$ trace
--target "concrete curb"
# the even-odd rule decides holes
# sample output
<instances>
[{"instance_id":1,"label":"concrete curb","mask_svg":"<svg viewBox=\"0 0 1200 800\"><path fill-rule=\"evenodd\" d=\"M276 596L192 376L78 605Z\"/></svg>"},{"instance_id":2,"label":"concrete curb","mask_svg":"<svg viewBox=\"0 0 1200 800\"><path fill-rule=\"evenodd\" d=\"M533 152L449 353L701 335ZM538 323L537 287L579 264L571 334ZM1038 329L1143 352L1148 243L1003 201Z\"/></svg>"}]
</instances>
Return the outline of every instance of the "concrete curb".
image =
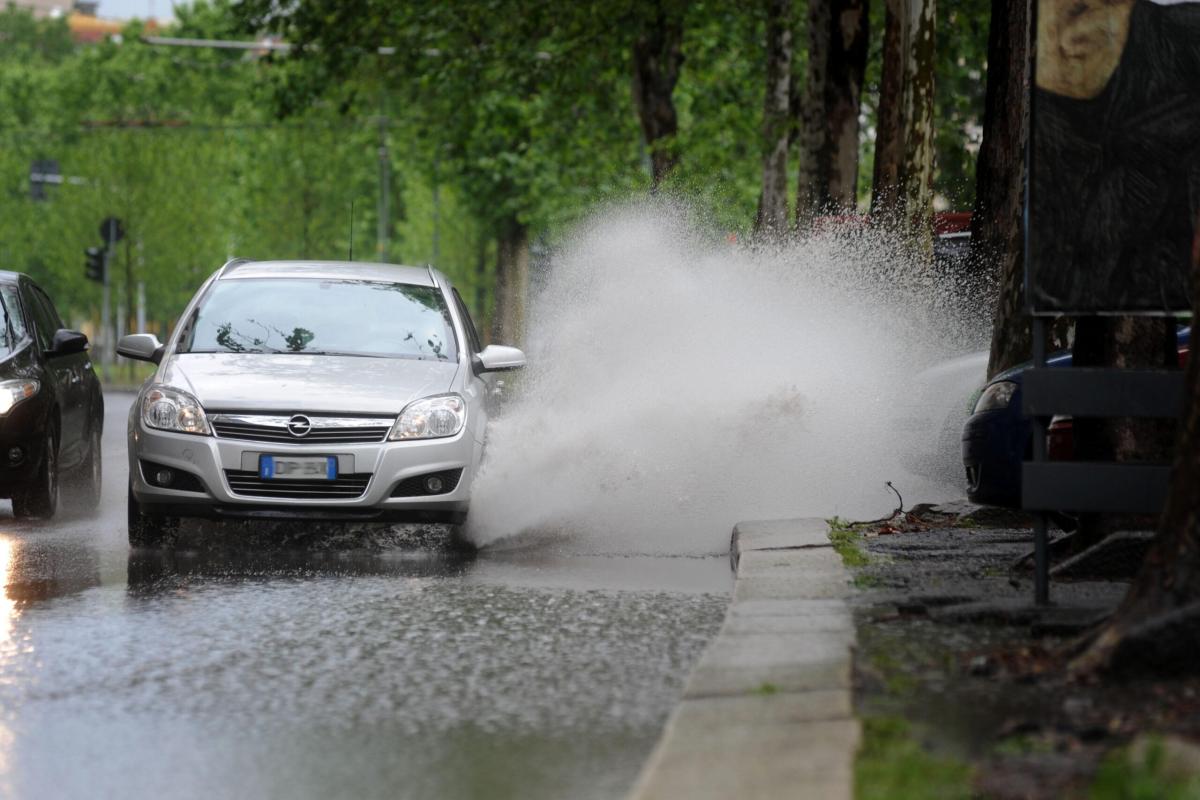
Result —
<instances>
[{"instance_id":1,"label":"concrete curb","mask_svg":"<svg viewBox=\"0 0 1200 800\"><path fill-rule=\"evenodd\" d=\"M827 523L819 518L738 523L732 534L731 557L736 574L733 597L722 628L690 675L682 698L630 795L630 800L695 800L735 798L853 798L853 761L860 741L860 726L853 714L851 690L851 655L856 631L847 600L853 591L850 577L830 543Z\"/></svg>"}]
</instances>

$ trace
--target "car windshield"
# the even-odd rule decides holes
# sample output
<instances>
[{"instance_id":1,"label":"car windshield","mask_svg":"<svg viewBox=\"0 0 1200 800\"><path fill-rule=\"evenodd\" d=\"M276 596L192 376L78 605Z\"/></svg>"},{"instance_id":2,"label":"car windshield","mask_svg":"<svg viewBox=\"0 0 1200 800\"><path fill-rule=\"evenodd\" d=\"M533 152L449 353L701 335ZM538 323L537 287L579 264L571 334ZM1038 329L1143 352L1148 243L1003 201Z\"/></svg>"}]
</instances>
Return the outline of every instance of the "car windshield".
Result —
<instances>
[{"instance_id":1,"label":"car windshield","mask_svg":"<svg viewBox=\"0 0 1200 800\"><path fill-rule=\"evenodd\" d=\"M4 358L13 353L25 338L27 333L20 308L16 285L0 285L0 358Z\"/></svg>"},{"instance_id":2,"label":"car windshield","mask_svg":"<svg viewBox=\"0 0 1200 800\"><path fill-rule=\"evenodd\" d=\"M413 358L446 361L456 360L455 335L442 293L437 288L387 282L291 278L217 280L198 309L180 351L196 353L271 353Z\"/></svg>"}]
</instances>

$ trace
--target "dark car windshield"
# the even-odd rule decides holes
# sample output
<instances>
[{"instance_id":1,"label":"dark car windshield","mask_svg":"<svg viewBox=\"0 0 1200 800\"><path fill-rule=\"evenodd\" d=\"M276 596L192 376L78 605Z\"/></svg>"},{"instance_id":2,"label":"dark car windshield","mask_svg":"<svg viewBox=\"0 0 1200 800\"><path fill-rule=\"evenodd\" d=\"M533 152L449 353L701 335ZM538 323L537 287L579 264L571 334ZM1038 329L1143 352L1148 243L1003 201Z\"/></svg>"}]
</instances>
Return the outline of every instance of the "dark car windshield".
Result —
<instances>
[{"instance_id":1,"label":"dark car windshield","mask_svg":"<svg viewBox=\"0 0 1200 800\"><path fill-rule=\"evenodd\" d=\"M0 358L4 358L13 353L25 338L27 333L23 317L20 309L19 298L16 285L4 284L0 286Z\"/></svg>"},{"instance_id":2,"label":"dark car windshield","mask_svg":"<svg viewBox=\"0 0 1200 800\"><path fill-rule=\"evenodd\" d=\"M198 309L182 347L181 352L288 353L414 358L448 361L456 360L455 335L442 293L436 288L386 282L297 278L217 280Z\"/></svg>"}]
</instances>

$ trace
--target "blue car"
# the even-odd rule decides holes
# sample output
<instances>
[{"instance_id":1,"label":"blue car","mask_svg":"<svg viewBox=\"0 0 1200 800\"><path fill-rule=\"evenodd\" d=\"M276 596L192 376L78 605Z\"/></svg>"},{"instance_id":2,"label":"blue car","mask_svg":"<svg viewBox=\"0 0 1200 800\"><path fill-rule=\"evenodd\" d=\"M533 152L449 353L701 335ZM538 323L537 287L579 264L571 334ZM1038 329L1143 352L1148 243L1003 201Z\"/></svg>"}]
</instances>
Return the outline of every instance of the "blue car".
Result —
<instances>
[{"instance_id":1,"label":"blue car","mask_svg":"<svg viewBox=\"0 0 1200 800\"><path fill-rule=\"evenodd\" d=\"M982 389L962 432L962 456L967 478L969 501L980 504L1019 508L1021 504L1021 463L1032 457L1032 422L1021 414L1023 374L1032 365L1024 363L996 375ZM1070 367L1072 362L1071 352L1054 354L1046 361L1049 367ZM1190 345L1190 328L1184 327L1178 330L1178 344L1181 358L1187 355Z\"/></svg>"}]
</instances>

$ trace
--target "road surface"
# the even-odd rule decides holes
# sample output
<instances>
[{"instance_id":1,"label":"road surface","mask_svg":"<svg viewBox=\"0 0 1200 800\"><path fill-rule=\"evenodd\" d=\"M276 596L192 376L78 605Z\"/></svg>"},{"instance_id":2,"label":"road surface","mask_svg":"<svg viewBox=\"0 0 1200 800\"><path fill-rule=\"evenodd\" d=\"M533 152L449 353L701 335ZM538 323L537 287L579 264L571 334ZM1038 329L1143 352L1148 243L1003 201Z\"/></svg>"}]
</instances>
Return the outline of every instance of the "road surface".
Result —
<instances>
[{"instance_id":1,"label":"road surface","mask_svg":"<svg viewBox=\"0 0 1200 800\"><path fill-rule=\"evenodd\" d=\"M104 446L105 489L101 510L90 516L62 515L50 522L17 521L0 505L0 797L561 798L617 798L627 791L654 743L690 667L720 624L731 583L727 560L709 553L596 555L564 540L465 556L442 547L440 534L390 527L192 525L176 552L130 551L125 534L125 418L132 396L109 395Z\"/></svg>"}]
</instances>

